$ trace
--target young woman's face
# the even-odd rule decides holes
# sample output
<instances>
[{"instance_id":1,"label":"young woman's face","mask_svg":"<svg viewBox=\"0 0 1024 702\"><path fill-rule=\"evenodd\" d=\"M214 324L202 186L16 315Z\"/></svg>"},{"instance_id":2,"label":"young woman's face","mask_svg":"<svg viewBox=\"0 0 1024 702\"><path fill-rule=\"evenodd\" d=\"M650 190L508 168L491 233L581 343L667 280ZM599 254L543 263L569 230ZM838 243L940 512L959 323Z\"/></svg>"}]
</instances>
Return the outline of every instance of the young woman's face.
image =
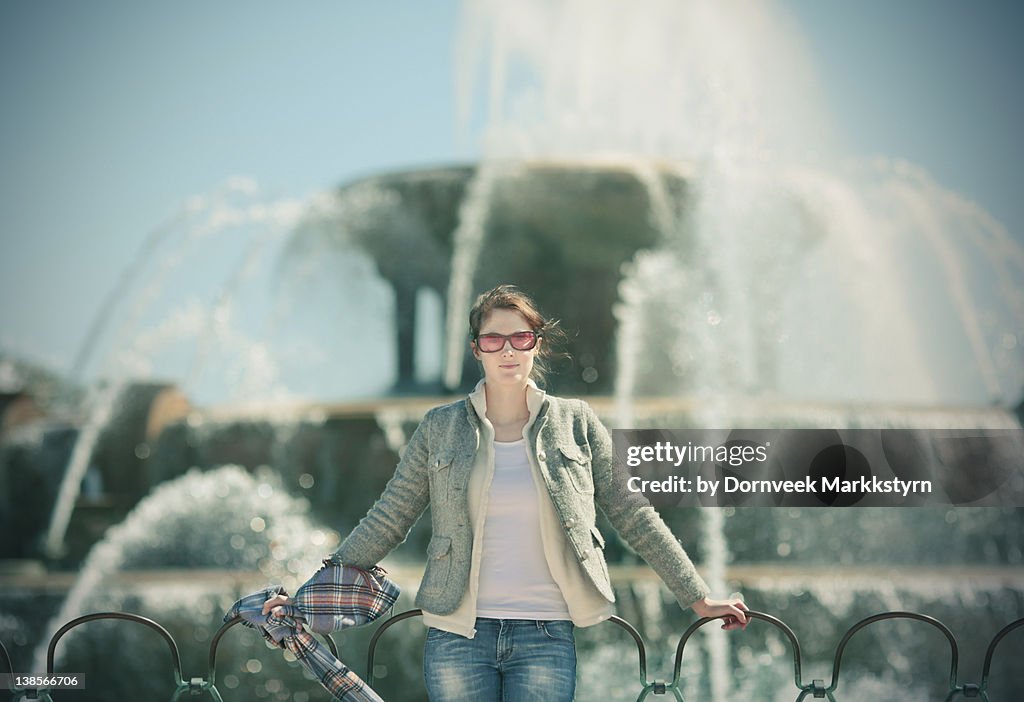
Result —
<instances>
[{"instance_id":1,"label":"young woman's face","mask_svg":"<svg viewBox=\"0 0 1024 702\"><path fill-rule=\"evenodd\" d=\"M470 342L475 357L482 362L485 378L488 383L509 384L525 384L531 373L536 355L543 340L538 338L534 347L528 350L518 350L512 347L511 340L505 340L501 350L489 353L481 351L476 342ZM521 332L531 332L531 328L521 313L511 309L499 308L492 311L484 320L479 331L479 337L488 334L500 334L508 336Z\"/></svg>"}]
</instances>

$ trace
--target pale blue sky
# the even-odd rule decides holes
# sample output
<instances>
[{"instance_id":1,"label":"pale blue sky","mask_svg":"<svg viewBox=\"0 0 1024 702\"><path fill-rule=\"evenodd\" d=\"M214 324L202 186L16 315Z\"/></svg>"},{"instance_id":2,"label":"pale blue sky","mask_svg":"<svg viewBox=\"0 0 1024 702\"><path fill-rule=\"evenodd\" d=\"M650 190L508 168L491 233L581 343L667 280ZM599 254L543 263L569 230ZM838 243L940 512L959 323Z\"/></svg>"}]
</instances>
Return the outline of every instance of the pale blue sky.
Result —
<instances>
[{"instance_id":1,"label":"pale blue sky","mask_svg":"<svg viewBox=\"0 0 1024 702\"><path fill-rule=\"evenodd\" d=\"M456 139L452 62L458 5L454 2L164 2L3 0L0 4L0 237L0 346L67 369L100 302L150 230L171 216L189 196L207 192L232 175L249 175L274 194L299 196L381 170L464 161L479 153L473 139ZM1024 150L1018 127L1024 122L1022 89L1024 6L1014 2L927 0L844 2L795 0L784 4L804 31L830 109L851 153L902 158L924 167L942 184L980 203L1008 227L1018 241L1024 240L1024 205L1018 189Z\"/></svg>"}]
</instances>

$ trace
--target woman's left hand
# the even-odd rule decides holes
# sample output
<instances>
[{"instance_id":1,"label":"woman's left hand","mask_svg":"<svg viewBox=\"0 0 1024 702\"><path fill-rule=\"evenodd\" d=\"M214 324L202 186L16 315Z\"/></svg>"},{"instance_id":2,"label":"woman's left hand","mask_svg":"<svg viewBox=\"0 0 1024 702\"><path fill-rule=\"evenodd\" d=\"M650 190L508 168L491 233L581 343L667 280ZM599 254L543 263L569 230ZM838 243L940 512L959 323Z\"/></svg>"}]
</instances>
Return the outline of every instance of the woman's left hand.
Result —
<instances>
[{"instance_id":1,"label":"woman's left hand","mask_svg":"<svg viewBox=\"0 0 1024 702\"><path fill-rule=\"evenodd\" d=\"M711 618L722 617L725 622L721 628L726 630L739 629L745 629L751 619L746 615L747 607L739 596L723 600L716 600L705 597L691 606L695 613L702 617Z\"/></svg>"}]
</instances>

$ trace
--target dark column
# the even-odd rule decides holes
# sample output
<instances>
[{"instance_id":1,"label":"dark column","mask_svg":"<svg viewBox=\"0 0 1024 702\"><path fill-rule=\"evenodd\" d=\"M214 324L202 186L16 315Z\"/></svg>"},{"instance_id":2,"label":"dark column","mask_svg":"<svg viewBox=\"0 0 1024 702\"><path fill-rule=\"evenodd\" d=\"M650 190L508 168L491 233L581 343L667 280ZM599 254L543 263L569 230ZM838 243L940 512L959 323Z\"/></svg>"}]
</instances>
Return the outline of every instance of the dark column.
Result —
<instances>
[{"instance_id":1,"label":"dark column","mask_svg":"<svg viewBox=\"0 0 1024 702\"><path fill-rule=\"evenodd\" d=\"M395 391L411 390L415 388L415 339L416 317L416 286L398 279L393 281L395 294L397 357L397 375L395 383Z\"/></svg>"}]
</instances>

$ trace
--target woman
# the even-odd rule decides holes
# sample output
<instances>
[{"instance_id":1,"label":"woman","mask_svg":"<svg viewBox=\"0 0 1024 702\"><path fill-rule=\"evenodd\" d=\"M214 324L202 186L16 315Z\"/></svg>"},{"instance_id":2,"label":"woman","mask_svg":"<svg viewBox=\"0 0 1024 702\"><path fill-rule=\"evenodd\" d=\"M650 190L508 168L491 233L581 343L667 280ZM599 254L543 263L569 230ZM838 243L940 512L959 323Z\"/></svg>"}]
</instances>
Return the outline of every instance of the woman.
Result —
<instances>
[{"instance_id":1,"label":"woman","mask_svg":"<svg viewBox=\"0 0 1024 702\"><path fill-rule=\"evenodd\" d=\"M612 446L609 434L586 402L548 396L533 382L551 348L545 341L558 332L557 322L544 319L530 298L513 286L501 285L481 295L470 313L471 349L485 376L467 399L432 409L417 428L382 496L336 551L341 561L366 568L377 563L402 542L429 502L433 527L423 579L416 598L428 628L424 653L424 675L431 702L572 701L576 679L574 627L593 625L612 616L613 593L602 551L604 541L594 522L599 505L623 539L650 564L681 603L703 617L725 616L725 629L746 627L745 607L739 599L714 600L678 541L643 496L626 490L626 475L613 475Z\"/></svg>"}]
</instances>

